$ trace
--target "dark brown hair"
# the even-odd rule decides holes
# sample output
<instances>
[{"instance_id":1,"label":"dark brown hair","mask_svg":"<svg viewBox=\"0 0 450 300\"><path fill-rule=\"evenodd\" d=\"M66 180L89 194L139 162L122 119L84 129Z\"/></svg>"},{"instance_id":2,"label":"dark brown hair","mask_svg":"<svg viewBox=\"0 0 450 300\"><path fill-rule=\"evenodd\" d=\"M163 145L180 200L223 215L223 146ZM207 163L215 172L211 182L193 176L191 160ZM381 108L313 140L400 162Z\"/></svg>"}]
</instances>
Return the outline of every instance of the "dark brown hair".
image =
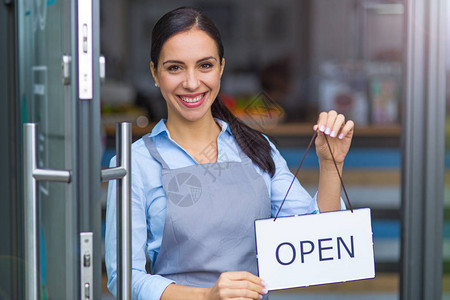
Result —
<instances>
[{"instance_id":1,"label":"dark brown hair","mask_svg":"<svg viewBox=\"0 0 450 300\"><path fill-rule=\"evenodd\" d=\"M218 50L220 64L224 55L224 49L220 33L214 23L200 11L196 9L187 7L180 7L165 14L155 25L152 32L151 54L149 54L156 70L160 53L163 45L170 37L178 33L190 30L195 27L207 33L216 43ZM212 105L211 109L213 117L220 119L228 123L233 134L238 144L244 153L257 165L264 171L273 176L275 172L275 165L271 155L271 148L269 142L260 132L251 128L243 123L232 114L218 96Z\"/></svg>"}]
</instances>

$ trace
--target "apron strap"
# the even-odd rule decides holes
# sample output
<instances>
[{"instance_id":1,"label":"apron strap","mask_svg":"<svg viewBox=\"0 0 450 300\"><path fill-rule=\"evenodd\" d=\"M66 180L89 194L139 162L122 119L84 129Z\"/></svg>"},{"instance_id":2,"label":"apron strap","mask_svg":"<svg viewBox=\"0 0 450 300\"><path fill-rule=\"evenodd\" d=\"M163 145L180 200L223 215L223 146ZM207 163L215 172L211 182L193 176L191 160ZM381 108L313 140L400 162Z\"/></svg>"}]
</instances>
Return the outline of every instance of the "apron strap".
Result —
<instances>
[{"instance_id":1,"label":"apron strap","mask_svg":"<svg viewBox=\"0 0 450 300\"><path fill-rule=\"evenodd\" d=\"M168 165L167 164L160 154L156 147L156 146L150 134L146 134L143 138L146 146L151 156L155 159L161 164L164 169L169 169Z\"/></svg>"}]
</instances>

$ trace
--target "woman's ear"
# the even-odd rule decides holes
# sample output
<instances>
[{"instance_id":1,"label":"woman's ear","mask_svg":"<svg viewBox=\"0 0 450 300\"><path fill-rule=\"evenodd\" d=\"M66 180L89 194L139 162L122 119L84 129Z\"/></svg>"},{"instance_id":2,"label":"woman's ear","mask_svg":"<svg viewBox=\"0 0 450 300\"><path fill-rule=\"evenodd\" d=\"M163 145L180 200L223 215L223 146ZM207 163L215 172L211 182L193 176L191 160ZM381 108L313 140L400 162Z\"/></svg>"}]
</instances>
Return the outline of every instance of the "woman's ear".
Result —
<instances>
[{"instance_id":1,"label":"woman's ear","mask_svg":"<svg viewBox=\"0 0 450 300\"><path fill-rule=\"evenodd\" d=\"M150 65L150 67L153 78L156 84L159 84L157 76L157 74L154 63L151 60Z\"/></svg>"},{"instance_id":2,"label":"woman's ear","mask_svg":"<svg viewBox=\"0 0 450 300\"><path fill-rule=\"evenodd\" d=\"M222 58L221 65L220 76L221 78L224 70L225 64L225 58Z\"/></svg>"}]
</instances>

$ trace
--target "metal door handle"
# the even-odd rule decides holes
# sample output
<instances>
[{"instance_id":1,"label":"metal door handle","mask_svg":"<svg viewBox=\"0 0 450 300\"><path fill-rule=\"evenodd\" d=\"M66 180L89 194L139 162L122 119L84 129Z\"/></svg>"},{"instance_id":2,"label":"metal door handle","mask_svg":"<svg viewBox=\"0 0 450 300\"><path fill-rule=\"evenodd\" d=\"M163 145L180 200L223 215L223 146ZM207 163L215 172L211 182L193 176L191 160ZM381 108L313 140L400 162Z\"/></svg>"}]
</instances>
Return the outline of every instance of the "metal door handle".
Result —
<instances>
[{"instance_id":1,"label":"metal door handle","mask_svg":"<svg viewBox=\"0 0 450 300\"><path fill-rule=\"evenodd\" d=\"M36 133L37 125L33 123L26 123L24 126L24 179L25 219L25 247L26 269L26 299L32 300L39 299L40 290L38 276L39 271L38 216L37 181L56 181L69 183L71 179L71 175L70 171L64 170L57 170L39 169L37 166L36 139Z\"/></svg>"},{"instance_id":2,"label":"metal door handle","mask_svg":"<svg viewBox=\"0 0 450 300\"><path fill-rule=\"evenodd\" d=\"M116 139L116 157L117 167L102 170L101 175L102 181L117 179L118 183L116 188L117 194L116 200L117 236L117 273L118 277L117 294L117 299L124 300L131 300L131 123L127 122L117 123L116 130L117 130Z\"/></svg>"}]
</instances>

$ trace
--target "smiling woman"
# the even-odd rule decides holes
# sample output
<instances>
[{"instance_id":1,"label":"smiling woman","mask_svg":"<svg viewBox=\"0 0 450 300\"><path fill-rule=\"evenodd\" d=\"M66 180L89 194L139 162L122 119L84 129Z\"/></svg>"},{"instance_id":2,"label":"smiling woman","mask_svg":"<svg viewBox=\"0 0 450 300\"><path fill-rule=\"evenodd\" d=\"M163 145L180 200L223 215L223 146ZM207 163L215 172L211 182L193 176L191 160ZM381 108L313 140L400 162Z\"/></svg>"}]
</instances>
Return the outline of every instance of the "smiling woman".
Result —
<instances>
[{"instance_id":1,"label":"smiling woman","mask_svg":"<svg viewBox=\"0 0 450 300\"><path fill-rule=\"evenodd\" d=\"M353 136L353 122L333 111L321 113L314 129L319 132L316 145L321 170L318 194L313 199L294 177L279 152L266 136L240 122L226 107L218 96L221 77L225 66L224 51L219 32L211 20L199 11L191 8L179 8L164 15L153 28L150 70L167 104L168 116L157 124L151 132L133 144L132 153L132 265L132 298L142 299L265 299L268 292L262 279L257 276L256 251L254 235L254 220L275 216L283 201L280 215L308 214L343 208L340 198L340 182L323 137L328 134L331 146L341 170ZM105 260L109 277L108 288L115 295L117 282L115 248L115 182L109 184L106 224L106 249ZM147 274L145 269L146 257L150 257L152 274ZM292 183L289 196L285 198L285 193ZM114 157L110 165L116 165Z\"/></svg>"},{"instance_id":2,"label":"smiling woman","mask_svg":"<svg viewBox=\"0 0 450 300\"><path fill-rule=\"evenodd\" d=\"M193 28L188 31L184 31L173 36L166 41L163 46L160 52L156 70L154 62L151 62L151 70L156 83L160 86L161 92L167 103L168 109L168 122L165 124L170 128L176 128L175 123L196 122L202 125L215 125L211 115L211 106L219 93L220 87L220 79L224 69L224 58L220 59L216 44L212 38L205 32L195 28ZM219 126L210 126L218 130ZM183 49L182 53L179 49Z\"/></svg>"},{"instance_id":3,"label":"smiling woman","mask_svg":"<svg viewBox=\"0 0 450 300\"><path fill-rule=\"evenodd\" d=\"M273 175L275 167L270 153L271 148L267 140L258 132L248 127L232 115L217 95L220 89L220 80L225 66L224 49L219 31L211 20L198 11L190 8L181 8L169 12L158 21L153 30L151 52L151 71L157 85L161 85L161 93L166 101L168 109L168 117L166 125L169 129L172 137L192 155L196 157L215 140L214 136L218 134L218 128L215 124L213 117L226 121L232 132L237 133L236 140L242 150L259 167ZM177 127L185 129L192 126L194 139L186 133L177 132L175 122L183 126ZM217 154L210 159L203 162L217 162ZM197 129L199 128L210 128L210 132ZM195 144L191 146L193 140L197 140ZM199 94L204 96L197 100ZM206 136L199 136L202 132ZM200 122L193 123L194 119Z\"/></svg>"}]
</instances>

